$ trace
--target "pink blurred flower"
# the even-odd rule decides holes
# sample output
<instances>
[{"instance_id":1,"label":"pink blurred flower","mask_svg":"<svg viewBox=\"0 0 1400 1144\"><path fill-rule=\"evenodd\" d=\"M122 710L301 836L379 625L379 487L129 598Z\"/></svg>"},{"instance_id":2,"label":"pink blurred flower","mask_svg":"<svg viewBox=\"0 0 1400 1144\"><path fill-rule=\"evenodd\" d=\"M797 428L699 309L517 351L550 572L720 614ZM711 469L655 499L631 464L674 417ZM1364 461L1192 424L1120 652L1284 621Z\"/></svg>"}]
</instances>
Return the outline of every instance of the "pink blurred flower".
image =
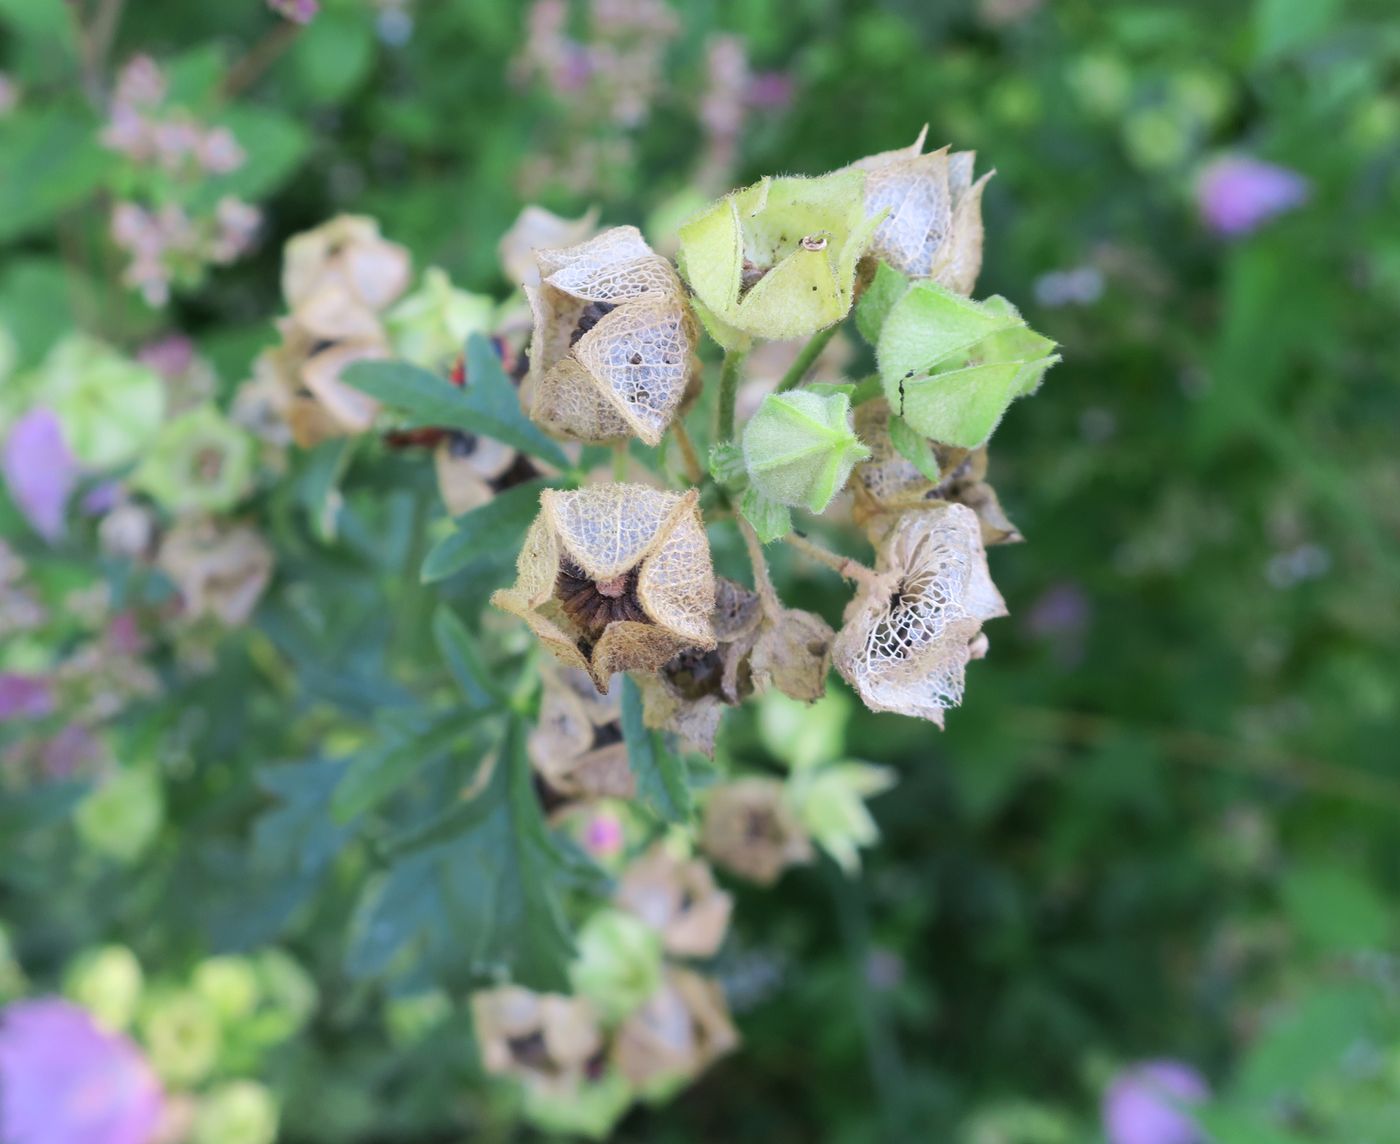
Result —
<instances>
[{"instance_id":1,"label":"pink blurred flower","mask_svg":"<svg viewBox=\"0 0 1400 1144\"><path fill-rule=\"evenodd\" d=\"M1209 1088L1201 1074L1189 1065L1174 1060L1154 1060L1135 1065L1122 1071L1108 1088L1103 1104L1103 1121L1109 1144L1197 1144L1204 1139L1185 1108L1203 1103L1209 1099Z\"/></svg>"},{"instance_id":2,"label":"pink blurred flower","mask_svg":"<svg viewBox=\"0 0 1400 1144\"><path fill-rule=\"evenodd\" d=\"M273 11L293 23L301 25L309 24L319 12L319 0L268 0L268 7Z\"/></svg>"},{"instance_id":3,"label":"pink blurred flower","mask_svg":"<svg viewBox=\"0 0 1400 1144\"><path fill-rule=\"evenodd\" d=\"M53 710L54 698L50 681L44 677L8 672L2 672L0 676L0 722L41 718Z\"/></svg>"},{"instance_id":4,"label":"pink blurred flower","mask_svg":"<svg viewBox=\"0 0 1400 1144\"><path fill-rule=\"evenodd\" d=\"M39 754L40 768L45 777L52 779L66 779L92 767L103 758L103 750L101 745L88 729L75 723L67 726L42 745Z\"/></svg>"},{"instance_id":5,"label":"pink blurred flower","mask_svg":"<svg viewBox=\"0 0 1400 1144\"><path fill-rule=\"evenodd\" d=\"M215 232L209 247L209 258L216 263L225 264L234 261L250 248L262 222L262 214L257 208L235 197L225 196L218 201L215 212Z\"/></svg>"},{"instance_id":6,"label":"pink blurred flower","mask_svg":"<svg viewBox=\"0 0 1400 1144\"><path fill-rule=\"evenodd\" d=\"M613 814L602 812L593 816L588 822L583 839L585 848L592 854L602 857L611 857L620 852L624 842L624 832L620 820Z\"/></svg>"},{"instance_id":7,"label":"pink blurred flower","mask_svg":"<svg viewBox=\"0 0 1400 1144\"><path fill-rule=\"evenodd\" d=\"M0 1012L0 1121L6 1140L34 1144L148 1144L157 1133L165 1098L155 1074L136 1046L127 1038L101 1030L84 1009L56 997L16 1002Z\"/></svg>"},{"instance_id":8,"label":"pink blurred flower","mask_svg":"<svg viewBox=\"0 0 1400 1144\"><path fill-rule=\"evenodd\" d=\"M168 334L144 344L136 355L139 362L151 368L167 381L175 380L185 374L193 366L195 346L192 340L183 334Z\"/></svg>"},{"instance_id":9,"label":"pink blurred flower","mask_svg":"<svg viewBox=\"0 0 1400 1144\"><path fill-rule=\"evenodd\" d=\"M240 168L246 159L246 153L238 143L231 131L223 127L216 127L204 133L197 146L198 159L202 168L212 174L228 174Z\"/></svg>"},{"instance_id":10,"label":"pink blurred flower","mask_svg":"<svg viewBox=\"0 0 1400 1144\"><path fill-rule=\"evenodd\" d=\"M779 71L766 71L756 73L751 77L746 95L750 105L756 108L767 110L780 110L790 105L794 97L795 83L790 73Z\"/></svg>"},{"instance_id":11,"label":"pink blurred flower","mask_svg":"<svg viewBox=\"0 0 1400 1144\"><path fill-rule=\"evenodd\" d=\"M64 438L61 423L51 410L36 408L23 416L12 427L6 439L0 469L18 507L39 534L52 544L64 534L66 504L77 478L77 464Z\"/></svg>"},{"instance_id":12,"label":"pink blurred flower","mask_svg":"<svg viewBox=\"0 0 1400 1144\"><path fill-rule=\"evenodd\" d=\"M1310 192L1309 182L1294 170L1246 156L1228 156L1216 160L1203 170L1196 183L1196 199L1198 210L1208 227L1220 235L1230 237L1248 234L1274 218L1297 208L1308 200Z\"/></svg>"}]
</instances>

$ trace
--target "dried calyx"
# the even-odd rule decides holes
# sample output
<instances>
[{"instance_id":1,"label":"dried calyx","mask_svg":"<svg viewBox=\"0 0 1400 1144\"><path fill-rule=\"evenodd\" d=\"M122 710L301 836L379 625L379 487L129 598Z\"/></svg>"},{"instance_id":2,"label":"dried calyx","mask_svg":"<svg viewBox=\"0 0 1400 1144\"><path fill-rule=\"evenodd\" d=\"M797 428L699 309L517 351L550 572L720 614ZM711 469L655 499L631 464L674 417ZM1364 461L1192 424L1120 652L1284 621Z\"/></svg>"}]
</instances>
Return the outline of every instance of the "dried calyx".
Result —
<instances>
[{"instance_id":1,"label":"dried calyx","mask_svg":"<svg viewBox=\"0 0 1400 1144\"><path fill-rule=\"evenodd\" d=\"M698 493L674 494L639 485L611 484L570 491L546 490L541 496L541 512L528 533L518 563L516 586L493 594L492 604L524 619L561 663L587 671L599 691L606 691L610 677L619 670L655 671L684 649L712 650L716 645L712 620L715 590L708 545L698 510Z\"/></svg>"}]
</instances>

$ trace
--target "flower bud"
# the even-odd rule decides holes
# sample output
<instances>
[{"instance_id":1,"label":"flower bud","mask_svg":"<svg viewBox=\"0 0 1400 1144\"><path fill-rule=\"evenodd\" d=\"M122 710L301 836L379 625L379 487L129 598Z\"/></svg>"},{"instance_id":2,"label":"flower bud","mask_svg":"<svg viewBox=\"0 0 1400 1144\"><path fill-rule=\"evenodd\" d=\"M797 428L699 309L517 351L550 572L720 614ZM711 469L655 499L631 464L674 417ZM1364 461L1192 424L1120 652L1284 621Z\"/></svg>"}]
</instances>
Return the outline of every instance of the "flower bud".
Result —
<instances>
[{"instance_id":1,"label":"flower bud","mask_svg":"<svg viewBox=\"0 0 1400 1144\"><path fill-rule=\"evenodd\" d=\"M809 392L795 391L768 395L745 428L743 438L745 464L751 484L767 499L788 506L804 506L819 515L845 484L855 463L871 455L852 430L849 397L842 392L824 396Z\"/></svg>"},{"instance_id":2,"label":"flower bud","mask_svg":"<svg viewBox=\"0 0 1400 1144\"><path fill-rule=\"evenodd\" d=\"M531 417L553 433L585 441L606 442L634 436L656 446L683 401L695 370L694 351L699 335L680 282L669 262L653 253L635 227L616 227L574 247L537 251L542 284L526 290L535 322L530 348Z\"/></svg>"},{"instance_id":3,"label":"flower bud","mask_svg":"<svg viewBox=\"0 0 1400 1144\"><path fill-rule=\"evenodd\" d=\"M251 1080L235 1080L223 1084L200 1098L195 1118L191 1144L274 1144L278 1135L279 1112L275 1099L266 1086Z\"/></svg>"},{"instance_id":4,"label":"flower bud","mask_svg":"<svg viewBox=\"0 0 1400 1144\"><path fill-rule=\"evenodd\" d=\"M868 246L877 221L866 218L863 202L865 175L849 169L815 178L772 177L723 198L681 227L680 265L705 315L719 323L707 322L722 344L741 343L745 336L782 340L801 338L841 320L851 308L857 263Z\"/></svg>"},{"instance_id":5,"label":"flower bud","mask_svg":"<svg viewBox=\"0 0 1400 1144\"><path fill-rule=\"evenodd\" d=\"M159 777L147 768L131 767L118 770L88 794L79 805L74 820L79 837L85 845L98 854L125 863L133 861L141 855L154 839L164 818L164 796Z\"/></svg>"},{"instance_id":6,"label":"flower bud","mask_svg":"<svg viewBox=\"0 0 1400 1144\"><path fill-rule=\"evenodd\" d=\"M772 885L787 866L807 863L812 857L811 842L788 801L784 784L772 778L750 777L714 787L707 797L702 826L701 845L707 855L721 867L761 885Z\"/></svg>"},{"instance_id":7,"label":"flower bud","mask_svg":"<svg viewBox=\"0 0 1400 1144\"><path fill-rule=\"evenodd\" d=\"M915 283L890 310L881 330L877 351L879 370L889 406L913 429L936 442L972 449L986 442L1012 400L1035 390L1049 367L1059 360L1052 341L1031 331L1014 307L998 295L978 304L931 283Z\"/></svg>"},{"instance_id":8,"label":"flower bud","mask_svg":"<svg viewBox=\"0 0 1400 1144\"><path fill-rule=\"evenodd\" d=\"M82 335L73 335L56 344L41 366L43 400L59 417L66 443L78 460L90 468L104 469L122 465L138 457L160 430L165 408L165 388L157 373Z\"/></svg>"},{"instance_id":9,"label":"flower bud","mask_svg":"<svg viewBox=\"0 0 1400 1144\"><path fill-rule=\"evenodd\" d=\"M605 908L594 914L579 931L577 937L577 957L569 972L574 991L592 1002L605 1020L619 1020L638 1006L659 986L661 973L662 949L660 935L640 918L620 910Z\"/></svg>"},{"instance_id":10,"label":"flower bud","mask_svg":"<svg viewBox=\"0 0 1400 1144\"><path fill-rule=\"evenodd\" d=\"M451 365L461 353L468 336L474 332L489 333L495 313L495 301L488 296L469 293L454 287L447 273L435 266L424 271L418 290L402 299L386 316L385 325L396 356L433 371L442 371Z\"/></svg>"},{"instance_id":11,"label":"flower bud","mask_svg":"<svg viewBox=\"0 0 1400 1144\"><path fill-rule=\"evenodd\" d=\"M866 172L865 207L868 217L880 219L867 256L885 262L911 279L930 279L958 294L970 294L981 268L983 239L981 200L990 172L973 183L975 153L941 150L921 155L928 129L927 125L910 147L872 155L851 165Z\"/></svg>"},{"instance_id":12,"label":"flower bud","mask_svg":"<svg viewBox=\"0 0 1400 1144\"><path fill-rule=\"evenodd\" d=\"M109 945L83 953L69 968L65 974L64 993L91 1013L96 1021L108 1030L118 1031L127 1029L134 1018L143 987L143 974L140 964L130 949L121 945Z\"/></svg>"},{"instance_id":13,"label":"flower bud","mask_svg":"<svg viewBox=\"0 0 1400 1144\"><path fill-rule=\"evenodd\" d=\"M134 474L133 485L173 513L193 511L223 512L232 508L250 492L254 473L254 444L252 438L225 418L216 408L207 404L166 423Z\"/></svg>"},{"instance_id":14,"label":"flower bud","mask_svg":"<svg viewBox=\"0 0 1400 1144\"><path fill-rule=\"evenodd\" d=\"M251 1014L259 1002L259 988L255 969L249 959L233 956L207 958L196 967L193 977L193 990L210 1003L225 1023L237 1021Z\"/></svg>"},{"instance_id":15,"label":"flower bud","mask_svg":"<svg viewBox=\"0 0 1400 1144\"><path fill-rule=\"evenodd\" d=\"M665 952L671 956L704 958L713 956L718 950L727 931L733 903L730 895L718 888L708 865L698 860L681 861L662 843L658 843L626 869L620 879L615 899L616 905L641 919L660 935Z\"/></svg>"},{"instance_id":16,"label":"flower bud","mask_svg":"<svg viewBox=\"0 0 1400 1144\"><path fill-rule=\"evenodd\" d=\"M682 495L633 484L610 484L570 491L546 490L541 494L541 512L528 532L518 561L516 585L492 594L493 605L524 620L561 663L587 671L600 693L605 693L613 673L626 670L655 671L685 647L710 649L716 646L711 617L716 591L707 538L699 514L695 489Z\"/></svg>"},{"instance_id":17,"label":"flower bud","mask_svg":"<svg viewBox=\"0 0 1400 1144\"><path fill-rule=\"evenodd\" d=\"M947 504L930 510L903 513L883 539L877 555L876 577L864 584L849 606L833 652L837 669L872 711L891 711L928 719L942 727L944 710L961 702L966 664L973 656L983 620L1006 614L1005 604L991 581L976 515L963 505Z\"/></svg>"},{"instance_id":18,"label":"flower bud","mask_svg":"<svg viewBox=\"0 0 1400 1144\"><path fill-rule=\"evenodd\" d=\"M139 1019L142 1043L146 1046L157 1073L172 1086L179 1088L194 1087L211 1074L221 1051L221 1029L217 1014L212 1006L198 994L188 990L169 990L144 999Z\"/></svg>"}]
</instances>

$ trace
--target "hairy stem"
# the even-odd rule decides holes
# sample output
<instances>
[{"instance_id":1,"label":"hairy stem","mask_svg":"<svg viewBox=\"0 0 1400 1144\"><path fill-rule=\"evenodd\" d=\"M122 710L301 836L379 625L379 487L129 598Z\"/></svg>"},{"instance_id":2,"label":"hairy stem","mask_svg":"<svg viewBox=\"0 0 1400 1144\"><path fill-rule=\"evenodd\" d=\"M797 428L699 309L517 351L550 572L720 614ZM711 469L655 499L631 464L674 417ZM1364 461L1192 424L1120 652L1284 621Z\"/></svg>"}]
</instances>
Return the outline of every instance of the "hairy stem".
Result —
<instances>
[{"instance_id":1,"label":"hairy stem","mask_svg":"<svg viewBox=\"0 0 1400 1144\"><path fill-rule=\"evenodd\" d=\"M221 91L222 97L227 100L239 94L258 80L262 75L291 44L300 33L302 26L287 20L281 20L259 40L249 50L228 72Z\"/></svg>"},{"instance_id":2,"label":"hairy stem","mask_svg":"<svg viewBox=\"0 0 1400 1144\"><path fill-rule=\"evenodd\" d=\"M628 452L626 442L613 445L613 456L612 471L614 481L619 482L625 481L627 475L628 461Z\"/></svg>"},{"instance_id":3,"label":"hairy stem","mask_svg":"<svg viewBox=\"0 0 1400 1144\"><path fill-rule=\"evenodd\" d=\"M772 582L762 544L750 524L741 515L736 520L747 549L753 572L755 590L759 597L762 609L767 616L774 619L783 609Z\"/></svg>"},{"instance_id":4,"label":"hairy stem","mask_svg":"<svg viewBox=\"0 0 1400 1144\"><path fill-rule=\"evenodd\" d=\"M717 423L716 441L721 443L733 440L735 429L735 410L737 401L740 373L747 354L747 349L726 351L721 369Z\"/></svg>"},{"instance_id":5,"label":"hairy stem","mask_svg":"<svg viewBox=\"0 0 1400 1144\"><path fill-rule=\"evenodd\" d=\"M867 585L877 585L880 578L876 572L860 562L833 552L792 531L783 537L784 541L809 558L830 568L843 577Z\"/></svg>"},{"instance_id":6,"label":"hairy stem","mask_svg":"<svg viewBox=\"0 0 1400 1144\"><path fill-rule=\"evenodd\" d=\"M775 392L782 392L798 387L809 370L840 328L840 324L836 323L814 334L803 347L777 386Z\"/></svg>"},{"instance_id":7,"label":"hairy stem","mask_svg":"<svg viewBox=\"0 0 1400 1144\"><path fill-rule=\"evenodd\" d=\"M693 442L683 424L678 419L671 427L673 438L680 452L686 475L691 484L697 486L701 485L705 479L705 470L700 461Z\"/></svg>"}]
</instances>

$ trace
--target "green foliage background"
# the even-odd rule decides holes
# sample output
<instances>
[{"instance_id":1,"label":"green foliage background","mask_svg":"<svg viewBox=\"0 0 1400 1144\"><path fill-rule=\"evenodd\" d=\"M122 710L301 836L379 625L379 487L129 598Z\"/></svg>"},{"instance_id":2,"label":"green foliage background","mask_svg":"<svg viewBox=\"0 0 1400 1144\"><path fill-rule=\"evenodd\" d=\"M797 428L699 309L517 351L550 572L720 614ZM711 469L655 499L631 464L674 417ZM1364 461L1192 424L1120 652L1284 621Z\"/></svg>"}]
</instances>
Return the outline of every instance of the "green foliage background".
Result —
<instances>
[{"instance_id":1,"label":"green foliage background","mask_svg":"<svg viewBox=\"0 0 1400 1144\"><path fill-rule=\"evenodd\" d=\"M548 187L539 201L570 215L597 201L608 224L642 220L693 178L704 36L739 33L756 66L791 73L792 106L751 118L735 183L773 172L819 173L929 131L998 169L986 195L987 258L978 294L1005 293L1065 355L1037 400L1014 408L995 439L992 478L1029 543L993 553L993 570L1010 607L947 730L860 712L844 733L848 752L899 768L899 788L873 805L885 838L854 883L821 866L789 874L775 892L741 892L726 970L747 1045L671 1106L626 1121L620 1139L1094 1141L1096 1094L1119 1063L1168 1054L1197 1062L1222 1092L1220 1141L1400 1141L1400 1025L1394 1013L1400 708L1400 389L1400 23L1382 0L1118 3L1059 0L1001 26L964 3L697 0L676 7L684 24L649 122L628 134L634 149L587 195ZM311 454L264 508L283 563L253 632L222 646L216 670L135 714L122 734L166 751L168 822L147 861L115 869L73 847L60 790L0 794L0 912L38 976L84 944L117 937L155 967L281 938L313 968L330 1003L279 1068L289 1140L447 1140L464 1108L483 1140L511 1137L509 1111L481 1085L464 1013L416 1044L389 1043L379 1017L384 995L431 980L458 989L464 919L434 910L426 865L385 864L396 824L344 793L340 745L415 743L391 781L398 815L433 806L468 764L426 765L413 691L446 687L413 528L432 477L408 459L352 470L342 539L320 544L308 516L327 458ZM280 240L343 209L377 215L385 233L468 288L504 294L495 243L523 204L518 175L529 158L618 131L508 74L523 35L523 6L483 0L422 0L406 44L383 43L370 6L334 2L227 115L251 157L242 190L266 203L270 229L257 254L176 298L169 324L196 337L229 394L273 333ZM0 310L30 364L74 322L130 348L162 322L101 283L91 258L103 222L80 209L104 175L73 72L71 35L60 0L0 0L0 62L37 95L0 128ZM246 50L274 19L261 7L139 1L128 4L114 55L151 51L196 87ZM1233 146L1300 170L1313 184L1307 207L1238 242L1211 237L1194 215L1191 180L1204 159ZM1034 287L1048 273L1089 265L1103 274L1101 298L1054 307ZM470 617L507 569L479 561L443 589ZM469 717L436 731L443 754L470 760L483 728ZM809 580L793 602L837 618L842 600L836 580ZM750 717L727 730L734 757L764 751ZM1045 631L1054 600L1072 614L1067 630ZM422 956L384 973L409 938ZM1291 575L1305 546L1314 573Z\"/></svg>"}]
</instances>

